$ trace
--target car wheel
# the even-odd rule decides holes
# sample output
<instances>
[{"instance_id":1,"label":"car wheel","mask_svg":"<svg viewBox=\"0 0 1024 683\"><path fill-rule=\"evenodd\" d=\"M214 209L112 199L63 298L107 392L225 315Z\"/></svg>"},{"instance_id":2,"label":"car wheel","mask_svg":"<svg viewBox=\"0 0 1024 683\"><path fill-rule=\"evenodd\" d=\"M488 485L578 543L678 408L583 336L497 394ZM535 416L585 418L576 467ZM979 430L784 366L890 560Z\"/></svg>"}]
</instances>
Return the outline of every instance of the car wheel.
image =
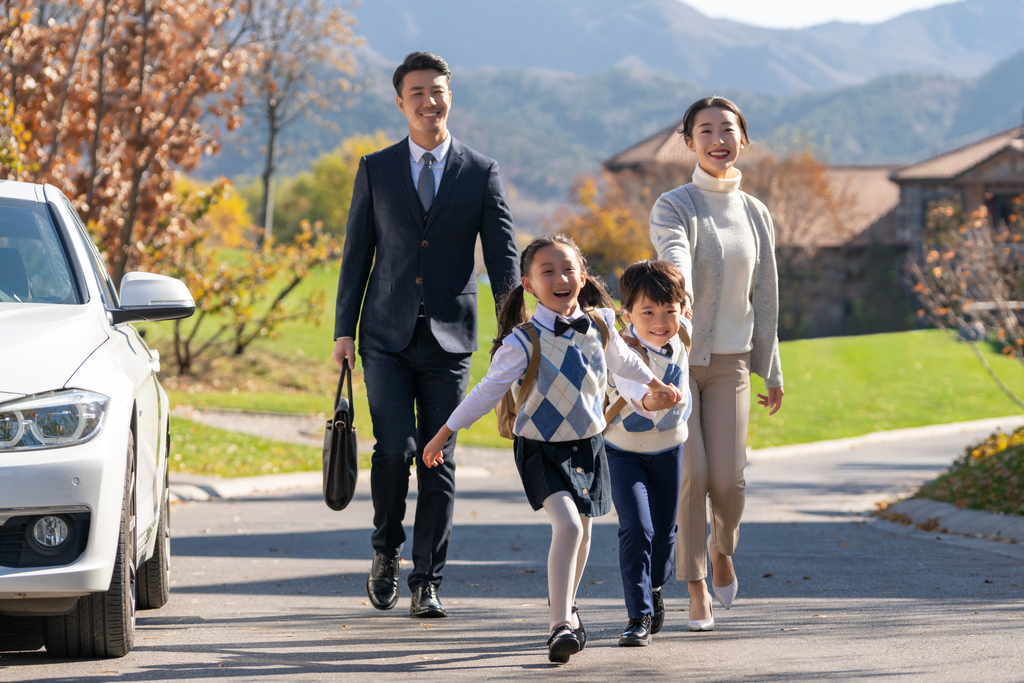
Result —
<instances>
[{"instance_id":1,"label":"car wheel","mask_svg":"<svg viewBox=\"0 0 1024 683\"><path fill-rule=\"evenodd\" d=\"M165 605L169 599L170 541L170 525L169 472L165 470L162 506L159 517L154 554L139 567L138 600L138 609L156 609Z\"/></svg>"},{"instance_id":2,"label":"car wheel","mask_svg":"<svg viewBox=\"0 0 1024 683\"><path fill-rule=\"evenodd\" d=\"M129 434L128 440L126 477L116 558L108 591L81 597L70 614L47 618L44 635L46 649L52 656L112 658L126 656L134 645L136 597L136 551L135 464L133 436Z\"/></svg>"}]
</instances>

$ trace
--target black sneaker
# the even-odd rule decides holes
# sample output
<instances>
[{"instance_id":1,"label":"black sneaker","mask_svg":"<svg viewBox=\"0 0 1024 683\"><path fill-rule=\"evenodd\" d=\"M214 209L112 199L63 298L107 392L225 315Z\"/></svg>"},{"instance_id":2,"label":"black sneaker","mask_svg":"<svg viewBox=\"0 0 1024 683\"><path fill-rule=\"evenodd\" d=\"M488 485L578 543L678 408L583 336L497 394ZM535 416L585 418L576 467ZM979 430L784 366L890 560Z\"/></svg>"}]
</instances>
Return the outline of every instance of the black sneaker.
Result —
<instances>
[{"instance_id":1,"label":"black sneaker","mask_svg":"<svg viewBox=\"0 0 1024 683\"><path fill-rule=\"evenodd\" d=\"M653 604L653 614L651 620L651 633L656 634L660 631L664 623L665 615L665 607L662 592L662 588L659 587L652 590Z\"/></svg>"},{"instance_id":2,"label":"black sneaker","mask_svg":"<svg viewBox=\"0 0 1024 683\"><path fill-rule=\"evenodd\" d=\"M651 623L651 615L644 614L640 619L629 619L628 623L618 642L619 646L631 647L648 645L652 642Z\"/></svg>"}]
</instances>

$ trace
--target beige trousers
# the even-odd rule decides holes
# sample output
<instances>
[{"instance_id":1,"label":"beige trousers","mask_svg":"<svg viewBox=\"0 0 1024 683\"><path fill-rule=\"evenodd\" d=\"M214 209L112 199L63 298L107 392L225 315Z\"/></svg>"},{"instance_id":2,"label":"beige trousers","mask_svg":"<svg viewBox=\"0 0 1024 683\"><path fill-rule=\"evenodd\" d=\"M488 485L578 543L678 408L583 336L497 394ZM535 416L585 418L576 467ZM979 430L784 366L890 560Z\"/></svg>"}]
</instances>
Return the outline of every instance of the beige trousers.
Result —
<instances>
[{"instance_id":1,"label":"beige trousers","mask_svg":"<svg viewBox=\"0 0 1024 683\"><path fill-rule=\"evenodd\" d=\"M681 494L678 516L676 579L684 581L704 580L707 571L706 542L707 508L706 499L710 497L712 543L717 550L728 556L733 555L738 541L740 521L745 504L745 488L746 444L750 404L749 352L742 354L711 354L709 366L689 366L692 409L688 422L689 435L684 448Z\"/></svg>"}]
</instances>

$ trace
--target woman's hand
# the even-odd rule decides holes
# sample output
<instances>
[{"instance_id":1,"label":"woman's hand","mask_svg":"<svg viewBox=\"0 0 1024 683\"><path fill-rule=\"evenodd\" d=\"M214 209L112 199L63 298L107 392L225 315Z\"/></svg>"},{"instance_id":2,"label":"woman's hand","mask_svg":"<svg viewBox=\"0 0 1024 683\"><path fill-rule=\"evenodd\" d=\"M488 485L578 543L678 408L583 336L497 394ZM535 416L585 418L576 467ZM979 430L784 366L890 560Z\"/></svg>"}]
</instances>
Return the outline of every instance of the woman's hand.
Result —
<instances>
[{"instance_id":1,"label":"woman's hand","mask_svg":"<svg viewBox=\"0 0 1024 683\"><path fill-rule=\"evenodd\" d=\"M445 424L424 448L423 453L423 462L429 469L444 462L442 450L449 437L454 433Z\"/></svg>"},{"instance_id":2,"label":"woman's hand","mask_svg":"<svg viewBox=\"0 0 1024 683\"><path fill-rule=\"evenodd\" d=\"M768 415L774 415L781 407L784 394L783 388L781 387L771 387L767 388L768 396L758 394L758 404L770 408Z\"/></svg>"}]
</instances>

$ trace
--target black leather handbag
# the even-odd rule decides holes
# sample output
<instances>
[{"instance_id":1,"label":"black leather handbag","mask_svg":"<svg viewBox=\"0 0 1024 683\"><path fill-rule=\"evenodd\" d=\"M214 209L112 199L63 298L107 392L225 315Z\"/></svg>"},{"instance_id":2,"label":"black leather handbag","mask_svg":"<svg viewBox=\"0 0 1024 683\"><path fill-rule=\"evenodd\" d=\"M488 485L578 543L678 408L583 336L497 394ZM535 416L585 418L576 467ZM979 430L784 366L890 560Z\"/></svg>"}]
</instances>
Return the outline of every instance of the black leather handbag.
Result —
<instances>
[{"instance_id":1,"label":"black leather handbag","mask_svg":"<svg viewBox=\"0 0 1024 683\"><path fill-rule=\"evenodd\" d=\"M358 454L357 433L353 423L354 411L351 370L346 363L342 370L336 395L333 419L327 421L323 449L323 494L326 505L336 511L342 510L352 501L358 476ZM347 398L342 398L342 388L347 384Z\"/></svg>"}]
</instances>

